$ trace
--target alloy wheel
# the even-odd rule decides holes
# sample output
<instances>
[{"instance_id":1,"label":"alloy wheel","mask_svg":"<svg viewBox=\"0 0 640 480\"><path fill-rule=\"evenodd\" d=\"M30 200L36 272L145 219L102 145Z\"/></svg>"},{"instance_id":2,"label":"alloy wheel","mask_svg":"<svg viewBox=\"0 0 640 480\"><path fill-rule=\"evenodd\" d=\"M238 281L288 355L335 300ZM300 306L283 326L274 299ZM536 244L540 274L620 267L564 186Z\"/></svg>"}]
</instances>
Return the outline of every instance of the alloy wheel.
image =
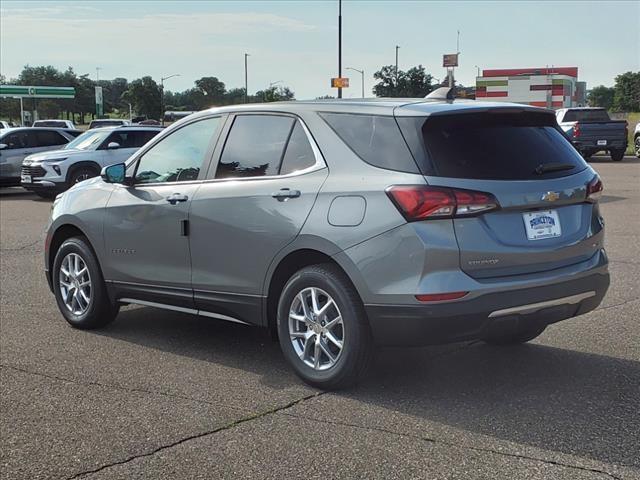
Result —
<instances>
[{"instance_id":1,"label":"alloy wheel","mask_svg":"<svg viewBox=\"0 0 640 480\"><path fill-rule=\"evenodd\" d=\"M294 298L289 310L289 319L288 323L290 340L297 355L306 365L318 371L326 370L334 366L342 354L345 338L344 323L339 309L336 303L328 293L316 287L308 287L299 292Z\"/></svg>"},{"instance_id":2,"label":"alloy wheel","mask_svg":"<svg viewBox=\"0 0 640 480\"><path fill-rule=\"evenodd\" d=\"M76 253L70 253L64 257L61 263L59 271L59 287L63 302L67 309L75 315L82 315L87 311L90 305L92 297L92 287L90 274L87 265L81 256Z\"/></svg>"}]
</instances>

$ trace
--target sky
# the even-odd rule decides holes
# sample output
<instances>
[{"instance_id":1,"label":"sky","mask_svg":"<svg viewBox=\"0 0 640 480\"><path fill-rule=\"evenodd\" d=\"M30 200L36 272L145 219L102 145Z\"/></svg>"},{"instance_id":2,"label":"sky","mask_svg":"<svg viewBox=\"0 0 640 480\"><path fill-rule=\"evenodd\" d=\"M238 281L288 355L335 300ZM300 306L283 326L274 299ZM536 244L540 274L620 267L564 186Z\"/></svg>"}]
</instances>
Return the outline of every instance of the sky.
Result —
<instances>
[{"instance_id":1,"label":"sky","mask_svg":"<svg viewBox=\"0 0 640 480\"><path fill-rule=\"evenodd\" d=\"M248 53L249 92L265 89L273 82L291 87L298 99L337 94L330 86L331 77L337 76L337 0L265 1L63 1L49 2L1 0L0 7L0 73L9 79L17 76L24 65L52 65L61 70L71 65L77 73L107 79L122 77L132 80L150 74L158 83L161 77L181 74L165 82L165 90L180 91L193 87L193 81L204 76L216 76L229 88L244 87L244 53ZM365 94L370 97L374 72L382 66L395 64L395 45L399 45L399 68L405 70L421 63L437 79L446 75L441 54L456 52L457 30L460 34L460 64L455 76L462 85L474 85L477 68L498 68L578 66L580 80L587 81L587 89L602 84L612 87L616 74L640 69L640 1L468 1L464 2L343 0L343 66L365 70ZM342 75L350 77L351 87L344 90L344 97L360 97L360 74L346 69Z\"/></svg>"}]
</instances>

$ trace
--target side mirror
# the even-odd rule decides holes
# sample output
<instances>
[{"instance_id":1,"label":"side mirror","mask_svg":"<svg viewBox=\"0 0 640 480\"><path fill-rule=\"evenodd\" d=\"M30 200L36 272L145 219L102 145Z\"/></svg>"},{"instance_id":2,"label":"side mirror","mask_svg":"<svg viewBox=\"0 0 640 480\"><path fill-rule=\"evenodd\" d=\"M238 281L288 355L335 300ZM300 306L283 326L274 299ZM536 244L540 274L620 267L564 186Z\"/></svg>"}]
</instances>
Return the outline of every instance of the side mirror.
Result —
<instances>
[{"instance_id":1,"label":"side mirror","mask_svg":"<svg viewBox=\"0 0 640 480\"><path fill-rule=\"evenodd\" d=\"M6 149L8 146L7 144L1 143L0 144L0 150Z\"/></svg>"},{"instance_id":2,"label":"side mirror","mask_svg":"<svg viewBox=\"0 0 640 480\"><path fill-rule=\"evenodd\" d=\"M111 142L107 144L107 149L112 150L118 149L120 148L120 144L116 142Z\"/></svg>"},{"instance_id":3,"label":"side mirror","mask_svg":"<svg viewBox=\"0 0 640 480\"><path fill-rule=\"evenodd\" d=\"M125 183L126 167L124 163L120 163L104 167L101 172L101 178L107 183L121 184Z\"/></svg>"}]
</instances>

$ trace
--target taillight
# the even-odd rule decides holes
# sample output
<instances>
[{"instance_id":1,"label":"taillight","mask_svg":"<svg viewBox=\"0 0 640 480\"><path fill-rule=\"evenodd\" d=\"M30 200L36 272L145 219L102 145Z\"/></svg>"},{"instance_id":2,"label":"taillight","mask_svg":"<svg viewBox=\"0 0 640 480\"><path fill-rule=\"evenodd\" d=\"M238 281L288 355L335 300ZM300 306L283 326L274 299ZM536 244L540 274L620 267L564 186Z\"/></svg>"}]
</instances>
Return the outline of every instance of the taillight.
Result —
<instances>
[{"instance_id":1,"label":"taillight","mask_svg":"<svg viewBox=\"0 0 640 480\"><path fill-rule=\"evenodd\" d=\"M587 189L586 196L587 200L594 201L598 201L602 197L603 187L603 182L597 174L587 185Z\"/></svg>"},{"instance_id":2,"label":"taillight","mask_svg":"<svg viewBox=\"0 0 640 480\"><path fill-rule=\"evenodd\" d=\"M574 125L573 130L573 136L574 138L578 138L580 135L580 125L577 121Z\"/></svg>"},{"instance_id":3,"label":"taillight","mask_svg":"<svg viewBox=\"0 0 640 480\"><path fill-rule=\"evenodd\" d=\"M389 187L386 191L388 195L407 221L415 221L442 218L449 218L469 216L480 214L499 208L499 204L492 194L468 190L422 185L398 185Z\"/></svg>"}]
</instances>

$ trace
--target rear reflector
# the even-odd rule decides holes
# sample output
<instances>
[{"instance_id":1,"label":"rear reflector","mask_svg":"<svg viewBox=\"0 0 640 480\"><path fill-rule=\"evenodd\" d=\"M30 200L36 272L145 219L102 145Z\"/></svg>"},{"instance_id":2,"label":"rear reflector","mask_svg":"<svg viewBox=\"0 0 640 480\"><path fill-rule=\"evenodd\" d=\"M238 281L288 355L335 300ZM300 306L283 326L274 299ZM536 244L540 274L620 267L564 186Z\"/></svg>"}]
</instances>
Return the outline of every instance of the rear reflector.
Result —
<instances>
[{"instance_id":1,"label":"rear reflector","mask_svg":"<svg viewBox=\"0 0 640 480\"><path fill-rule=\"evenodd\" d=\"M459 299L467 295L470 292L451 292L447 293L435 294L431 294L415 295L416 299L422 302L436 302L441 301L454 300Z\"/></svg>"},{"instance_id":2,"label":"rear reflector","mask_svg":"<svg viewBox=\"0 0 640 480\"><path fill-rule=\"evenodd\" d=\"M587 183L587 189L586 196L587 200L598 201L602 197L603 187L603 182L597 174L588 185Z\"/></svg>"},{"instance_id":3,"label":"rear reflector","mask_svg":"<svg viewBox=\"0 0 640 480\"><path fill-rule=\"evenodd\" d=\"M497 209L499 205L494 196L488 193L466 190L424 185L398 185L387 188L386 193L407 221L415 221L431 219L471 216Z\"/></svg>"}]
</instances>

